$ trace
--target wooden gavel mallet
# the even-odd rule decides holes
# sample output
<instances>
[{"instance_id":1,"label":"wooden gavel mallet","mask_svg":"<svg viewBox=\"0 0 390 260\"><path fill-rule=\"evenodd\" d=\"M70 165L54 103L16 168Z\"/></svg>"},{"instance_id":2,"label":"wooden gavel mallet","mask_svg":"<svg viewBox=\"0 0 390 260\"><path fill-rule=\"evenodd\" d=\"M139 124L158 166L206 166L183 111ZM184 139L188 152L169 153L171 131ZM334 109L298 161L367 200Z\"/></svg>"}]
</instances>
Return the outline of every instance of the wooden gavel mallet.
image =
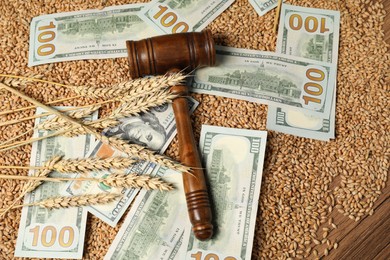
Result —
<instances>
[{"instance_id":1,"label":"wooden gavel mallet","mask_svg":"<svg viewBox=\"0 0 390 260\"><path fill-rule=\"evenodd\" d=\"M148 75L159 75L184 71L188 73L199 67L206 66L211 66L215 64L215 51L214 42L209 30L198 33L181 33L154 37L137 41L128 41L126 42L130 67L130 73L132 78L136 78ZM205 240L210 239L213 234L212 216L205 178L194 137L190 119L188 106L186 96L188 96L188 90L185 85L171 86L171 92L179 96L173 100L173 107L177 128L177 132L179 144L180 159L183 164L192 168L192 173L183 173L183 182L189 216L194 234L200 240Z\"/></svg>"}]
</instances>

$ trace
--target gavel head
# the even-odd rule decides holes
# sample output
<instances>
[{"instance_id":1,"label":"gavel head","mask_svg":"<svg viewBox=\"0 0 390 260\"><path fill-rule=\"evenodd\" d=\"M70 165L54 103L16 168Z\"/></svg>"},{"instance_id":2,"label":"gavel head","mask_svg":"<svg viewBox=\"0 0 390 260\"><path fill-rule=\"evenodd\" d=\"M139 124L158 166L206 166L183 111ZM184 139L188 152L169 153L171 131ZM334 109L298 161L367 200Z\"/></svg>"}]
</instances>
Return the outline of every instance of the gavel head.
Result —
<instances>
[{"instance_id":1,"label":"gavel head","mask_svg":"<svg viewBox=\"0 0 390 260\"><path fill-rule=\"evenodd\" d=\"M126 41L131 78L136 78L148 75L159 75L164 74L169 71L176 70L188 72L200 67L207 66L213 66L215 63L215 48L213 39L209 30L201 32L179 33L175 34L158 36L137 41Z\"/></svg>"}]
</instances>

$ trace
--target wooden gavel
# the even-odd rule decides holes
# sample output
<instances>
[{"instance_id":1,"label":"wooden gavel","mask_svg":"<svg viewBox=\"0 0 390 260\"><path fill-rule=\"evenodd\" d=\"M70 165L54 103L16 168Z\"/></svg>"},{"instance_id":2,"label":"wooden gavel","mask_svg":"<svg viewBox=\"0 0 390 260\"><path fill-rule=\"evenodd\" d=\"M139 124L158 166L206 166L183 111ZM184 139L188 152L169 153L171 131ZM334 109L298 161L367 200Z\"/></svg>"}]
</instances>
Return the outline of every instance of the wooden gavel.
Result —
<instances>
[{"instance_id":1,"label":"wooden gavel","mask_svg":"<svg viewBox=\"0 0 390 260\"><path fill-rule=\"evenodd\" d=\"M148 75L158 75L183 71L188 73L199 67L206 66L211 66L215 64L215 46L210 31L205 31L198 33L181 33L154 37L137 41L128 41L126 42L130 67L130 73L132 78L136 78ZM179 95L173 101L173 108L176 122L179 145L180 159L183 164L193 169L191 173L183 173L183 182L189 216L194 234L200 240L205 240L210 239L213 234L212 216L205 178L194 137L190 119L188 106L186 96L188 96L188 90L185 85L171 86L171 92Z\"/></svg>"}]
</instances>

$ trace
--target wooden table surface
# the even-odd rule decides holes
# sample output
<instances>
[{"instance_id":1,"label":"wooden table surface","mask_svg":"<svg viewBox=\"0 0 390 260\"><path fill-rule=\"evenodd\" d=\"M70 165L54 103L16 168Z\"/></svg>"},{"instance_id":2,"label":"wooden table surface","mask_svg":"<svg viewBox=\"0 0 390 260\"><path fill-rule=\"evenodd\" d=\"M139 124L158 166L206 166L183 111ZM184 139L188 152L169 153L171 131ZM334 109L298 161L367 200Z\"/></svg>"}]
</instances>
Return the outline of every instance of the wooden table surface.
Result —
<instances>
[{"instance_id":1,"label":"wooden table surface","mask_svg":"<svg viewBox=\"0 0 390 260\"><path fill-rule=\"evenodd\" d=\"M372 260L386 260L390 259L390 178L388 178L386 187L381 196L375 204L374 209L374 214L371 216L366 216L358 222L356 222L345 217L336 211L332 213L334 221L338 226L328 238L334 241L339 241L339 246L337 250L333 250L329 252L329 256L325 259L331 259ZM384 28L385 34L385 39L390 48L390 0L383 0L384 5L387 13L386 15ZM319 250L324 250L319 246Z\"/></svg>"}]
</instances>

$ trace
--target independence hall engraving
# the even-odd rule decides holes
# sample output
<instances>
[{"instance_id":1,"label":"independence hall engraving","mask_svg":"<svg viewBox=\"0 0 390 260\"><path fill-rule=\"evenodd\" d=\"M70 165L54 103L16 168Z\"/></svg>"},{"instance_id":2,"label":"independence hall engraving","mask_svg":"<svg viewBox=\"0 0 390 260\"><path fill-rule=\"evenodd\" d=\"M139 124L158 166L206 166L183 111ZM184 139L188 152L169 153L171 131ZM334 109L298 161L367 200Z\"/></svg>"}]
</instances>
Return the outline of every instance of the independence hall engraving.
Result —
<instances>
[{"instance_id":1,"label":"independence hall engraving","mask_svg":"<svg viewBox=\"0 0 390 260\"><path fill-rule=\"evenodd\" d=\"M241 91L243 88L250 89L256 91L268 92L270 94L274 93L280 96L284 96L292 98L300 98L300 91L296 85L292 82L284 79L281 79L277 76L271 75L266 73L264 69L264 65L263 63L259 69L255 72L241 71L237 70L232 73L228 73L223 75L218 76L214 76L210 75L207 80L211 83L215 83L225 85L236 86L240 88Z\"/></svg>"},{"instance_id":2,"label":"independence hall engraving","mask_svg":"<svg viewBox=\"0 0 390 260\"><path fill-rule=\"evenodd\" d=\"M112 33L117 32L122 33L126 28L130 28L134 24L144 22L136 15L126 15L122 16L116 16L97 18L93 18L77 21L72 20L59 23L58 30L65 34L71 35L75 35L77 34L82 35L92 33L96 33L101 34L105 32L110 32Z\"/></svg>"}]
</instances>

